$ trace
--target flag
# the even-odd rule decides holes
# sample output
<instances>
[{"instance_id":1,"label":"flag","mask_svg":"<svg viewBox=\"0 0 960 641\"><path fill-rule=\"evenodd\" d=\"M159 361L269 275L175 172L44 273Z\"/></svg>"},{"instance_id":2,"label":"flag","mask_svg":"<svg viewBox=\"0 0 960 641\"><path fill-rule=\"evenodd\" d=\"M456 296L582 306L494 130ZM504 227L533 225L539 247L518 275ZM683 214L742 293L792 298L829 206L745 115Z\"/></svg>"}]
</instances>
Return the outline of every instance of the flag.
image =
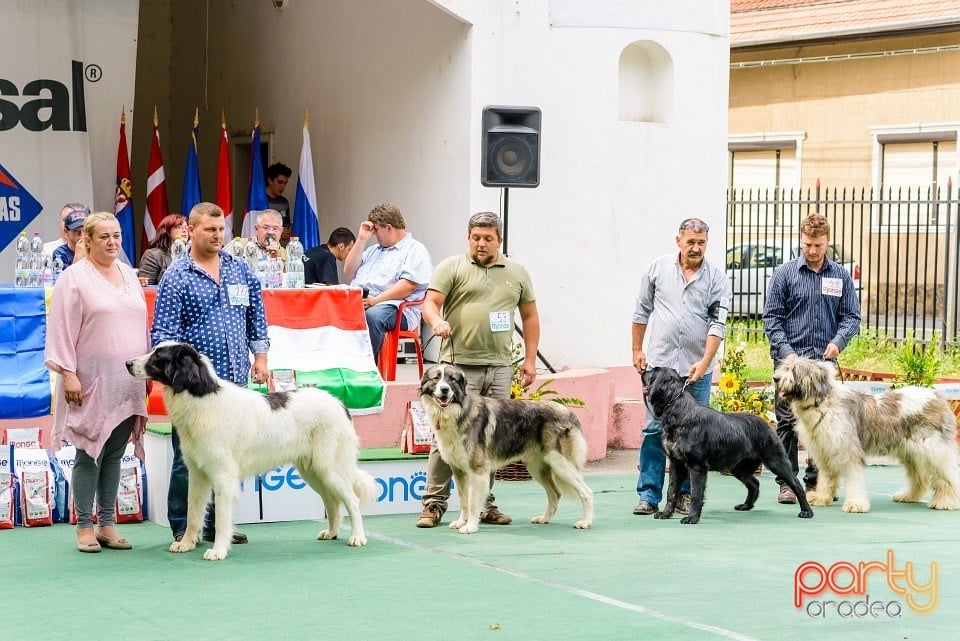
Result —
<instances>
[{"instance_id":1,"label":"flag","mask_svg":"<svg viewBox=\"0 0 960 641\"><path fill-rule=\"evenodd\" d=\"M252 136L250 179L242 229L242 236L248 238L253 235L253 228L256 222L255 216L246 215L252 211L256 212L269 208L266 192L265 178L261 159L260 146L260 123L258 113Z\"/></svg>"},{"instance_id":2,"label":"flag","mask_svg":"<svg viewBox=\"0 0 960 641\"><path fill-rule=\"evenodd\" d=\"M163 218L169 214L164 171L159 139L157 111L155 107L154 120L154 130L148 167L146 211L144 217L143 245L141 249L145 250L154 239L156 235L156 230Z\"/></svg>"},{"instance_id":3,"label":"flag","mask_svg":"<svg viewBox=\"0 0 960 641\"><path fill-rule=\"evenodd\" d=\"M298 173L298 182L296 194L293 221L293 235L298 236L305 251L311 249L319 244L319 231L317 209L317 204L310 138L308 128L308 119L305 115L303 130L303 142Z\"/></svg>"},{"instance_id":4,"label":"flag","mask_svg":"<svg viewBox=\"0 0 960 641\"><path fill-rule=\"evenodd\" d=\"M50 415L52 394L50 372L44 365L48 288L17 288L0 286L0 398L5 399L0 405L0 419L43 417Z\"/></svg>"},{"instance_id":5,"label":"flag","mask_svg":"<svg viewBox=\"0 0 960 641\"><path fill-rule=\"evenodd\" d=\"M230 237L234 236L232 197L232 186L229 156L229 139L223 114L222 115L219 150L217 167L216 190L216 204L223 210L225 218L225 233Z\"/></svg>"},{"instance_id":6,"label":"flag","mask_svg":"<svg viewBox=\"0 0 960 641\"><path fill-rule=\"evenodd\" d=\"M134 212L132 193L132 184L130 178L130 164L125 129L125 106L121 114L121 118L117 158L115 202L115 214L120 224L122 239L122 249L126 263L136 265Z\"/></svg>"},{"instance_id":7,"label":"flag","mask_svg":"<svg viewBox=\"0 0 960 641\"><path fill-rule=\"evenodd\" d=\"M197 149L199 132L198 108L195 115L185 170L180 212L183 216L188 217L192 207L202 201L198 163L198 153Z\"/></svg>"},{"instance_id":8,"label":"flag","mask_svg":"<svg viewBox=\"0 0 960 641\"><path fill-rule=\"evenodd\" d=\"M270 369L295 370L298 386L317 386L341 399L352 414L369 414L383 411L385 386L377 369L369 338L359 290L355 288L324 288L322 295L310 290L283 290L283 297L266 295L268 332L270 339Z\"/></svg>"}]
</instances>

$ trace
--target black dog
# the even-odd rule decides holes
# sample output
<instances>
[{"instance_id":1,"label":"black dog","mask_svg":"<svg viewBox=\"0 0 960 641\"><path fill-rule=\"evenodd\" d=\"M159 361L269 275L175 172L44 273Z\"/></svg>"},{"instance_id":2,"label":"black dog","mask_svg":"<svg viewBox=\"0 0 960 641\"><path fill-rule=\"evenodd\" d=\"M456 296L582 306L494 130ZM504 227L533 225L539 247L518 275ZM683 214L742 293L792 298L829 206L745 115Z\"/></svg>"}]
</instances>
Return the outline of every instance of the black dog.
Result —
<instances>
[{"instance_id":1,"label":"black dog","mask_svg":"<svg viewBox=\"0 0 960 641\"><path fill-rule=\"evenodd\" d=\"M765 421L751 413L723 413L699 404L686 388L686 380L670 368L656 367L643 372L644 395L648 406L662 422L664 447L670 460L670 479L665 508L653 516L658 519L670 518L674 512L683 480L689 475L691 480L691 510L680 522L684 524L697 524L701 516L708 470L728 470L748 488L745 502L735 506L736 510L745 511L753 508L759 493L759 482L753 474L761 462L794 490L801 507L799 518L811 518L813 514L802 487L794 474L781 442Z\"/></svg>"}]
</instances>

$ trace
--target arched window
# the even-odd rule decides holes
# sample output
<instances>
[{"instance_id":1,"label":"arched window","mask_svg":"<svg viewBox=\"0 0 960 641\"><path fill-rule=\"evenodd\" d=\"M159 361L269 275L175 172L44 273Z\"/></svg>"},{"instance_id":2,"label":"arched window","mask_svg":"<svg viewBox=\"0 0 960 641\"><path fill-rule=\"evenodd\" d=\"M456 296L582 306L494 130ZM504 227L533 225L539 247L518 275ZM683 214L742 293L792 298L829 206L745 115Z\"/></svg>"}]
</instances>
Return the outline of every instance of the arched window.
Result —
<instances>
[{"instance_id":1,"label":"arched window","mask_svg":"<svg viewBox=\"0 0 960 641\"><path fill-rule=\"evenodd\" d=\"M619 120L626 121L661 123L668 123L672 121L674 105L674 79L673 62L668 52L660 45L651 41L640 41L629 44L621 53L619 63Z\"/></svg>"}]
</instances>

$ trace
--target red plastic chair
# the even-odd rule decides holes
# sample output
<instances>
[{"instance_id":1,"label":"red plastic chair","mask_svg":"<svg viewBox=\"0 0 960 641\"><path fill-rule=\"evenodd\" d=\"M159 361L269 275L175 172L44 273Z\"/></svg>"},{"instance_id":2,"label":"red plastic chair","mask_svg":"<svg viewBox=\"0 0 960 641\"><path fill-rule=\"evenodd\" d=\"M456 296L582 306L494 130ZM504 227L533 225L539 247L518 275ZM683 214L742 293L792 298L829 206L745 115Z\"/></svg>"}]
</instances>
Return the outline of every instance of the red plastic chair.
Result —
<instances>
[{"instance_id":1,"label":"red plastic chair","mask_svg":"<svg viewBox=\"0 0 960 641\"><path fill-rule=\"evenodd\" d=\"M406 330L400 329L404 310L409 307L422 306L423 299L413 301L404 301L398 308L396 323L395 329L386 334L378 359L378 369L384 381L396 381L397 354L400 340L406 339L413 341L417 358L420 378L422 377L424 368L419 323L413 328Z\"/></svg>"}]
</instances>

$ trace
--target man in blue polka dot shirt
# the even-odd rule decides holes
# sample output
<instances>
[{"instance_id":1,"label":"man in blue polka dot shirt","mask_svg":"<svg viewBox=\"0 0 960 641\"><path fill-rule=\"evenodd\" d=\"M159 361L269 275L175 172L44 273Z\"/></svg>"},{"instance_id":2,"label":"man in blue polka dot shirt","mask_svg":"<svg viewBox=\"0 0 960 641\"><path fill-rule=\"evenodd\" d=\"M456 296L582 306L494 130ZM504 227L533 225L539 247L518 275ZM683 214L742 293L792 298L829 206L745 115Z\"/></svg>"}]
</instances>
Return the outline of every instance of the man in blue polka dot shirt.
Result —
<instances>
[{"instance_id":1,"label":"man in blue polka dot shirt","mask_svg":"<svg viewBox=\"0 0 960 641\"><path fill-rule=\"evenodd\" d=\"M187 342L208 357L221 379L246 387L251 370L250 353L254 356L251 379L255 382L266 381L269 343L265 312L259 281L244 262L223 251L224 233L224 213L216 204L204 202L192 207L189 218L191 245L189 255L171 264L161 280L157 294L151 336L154 345L167 341ZM180 541L186 529L188 473L182 457L176 426L172 427L173 460L168 495L168 519L175 540ZM215 534L214 504L211 499L204 522L202 540L213 541ZM234 544L248 542L244 534L234 530L232 538Z\"/></svg>"}]
</instances>

